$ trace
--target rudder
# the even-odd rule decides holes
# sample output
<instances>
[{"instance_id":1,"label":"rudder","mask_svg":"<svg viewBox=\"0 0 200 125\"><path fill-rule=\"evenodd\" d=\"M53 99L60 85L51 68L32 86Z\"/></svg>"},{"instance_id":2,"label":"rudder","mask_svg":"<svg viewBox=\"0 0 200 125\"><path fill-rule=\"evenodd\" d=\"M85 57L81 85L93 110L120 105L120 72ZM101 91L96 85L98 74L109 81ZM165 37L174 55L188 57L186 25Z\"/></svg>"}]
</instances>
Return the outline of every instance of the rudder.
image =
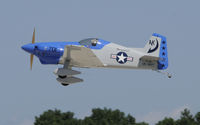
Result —
<instances>
[{"instance_id":1,"label":"rudder","mask_svg":"<svg viewBox=\"0 0 200 125\"><path fill-rule=\"evenodd\" d=\"M167 44L166 37L156 33L153 33L150 39L144 48L145 53L146 53L151 56L159 57L161 58L158 62L158 69L160 70L167 69L168 67L168 59Z\"/></svg>"}]
</instances>

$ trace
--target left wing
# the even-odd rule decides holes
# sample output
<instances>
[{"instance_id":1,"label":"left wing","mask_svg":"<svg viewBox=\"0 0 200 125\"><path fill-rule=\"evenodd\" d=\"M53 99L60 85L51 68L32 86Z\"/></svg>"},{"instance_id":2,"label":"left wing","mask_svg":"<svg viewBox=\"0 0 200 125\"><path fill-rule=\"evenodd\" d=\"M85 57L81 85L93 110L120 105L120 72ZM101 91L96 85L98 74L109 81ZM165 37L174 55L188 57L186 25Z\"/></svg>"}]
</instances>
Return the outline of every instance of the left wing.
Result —
<instances>
[{"instance_id":1,"label":"left wing","mask_svg":"<svg viewBox=\"0 0 200 125\"><path fill-rule=\"evenodd\" d=\"M97 67L102 66L102 64L101 62L92 51L92 50L83 46L82 46L69 45L65 47L63 56L62 57L60 61L60 64L64 64L64 66L63 68L59 68L54 71L54 74L58 76L57 81L61 83L63 85L68 85L73 83L82 82L83 80L79 78L73 76L81 73L78 71L72 70L71 67Z\"/></svg>"},{"instance_id":2,"label":"left wing","mask_svg":"<svg viewBox=\"0 0 200 125\"><path fill-rule=\"evenodd\" d=\"M66 46L64 52L63 57L61 59L61 63L62 63L66 60L70 60L70 64L68 65L75 67L96 67L103 66L103 64L101 62L92 51L92 50L83 46L79 46L71 45L70 46Z\"/></svg>"}]
</instances>

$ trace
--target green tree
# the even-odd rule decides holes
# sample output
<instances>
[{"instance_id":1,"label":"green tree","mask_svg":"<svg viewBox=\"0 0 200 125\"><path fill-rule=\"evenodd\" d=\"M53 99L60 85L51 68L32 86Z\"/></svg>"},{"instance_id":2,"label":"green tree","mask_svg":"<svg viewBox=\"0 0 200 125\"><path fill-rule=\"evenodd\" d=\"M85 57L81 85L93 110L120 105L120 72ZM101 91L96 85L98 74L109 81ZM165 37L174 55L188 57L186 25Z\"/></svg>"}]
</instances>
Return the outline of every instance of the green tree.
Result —
<instances>
[{"instance_id":1,"label":"green tree","mask_svg":"<svg viewBox=\"0 0 200 125\"><path fill-rule=\"evenodd\" d=\"M170 118L166 118L163 120L158 122L156 125L175 125L175 123L174 119Z\"/></svg>"},{"instance_id":2,"label":"green tree","mask_svg":"<svg viewBox=\"0 0 200 125\"><path fill-rule=\"evenodd\" d=\"M99 108L97 108L92 110L92 115L86 118L87 120L90 119L92 120L94 124L99 125L106 125L104 124L113 125L135 125L135 118L130 115L126 116L125 115L124 113L119 111L120 110L113 110L105 108L103 110Z\"/></svg>"},{"instance_id":3,"label":"green tree","mask_svg":"<svg viewBox=\"0 0 200 125\"><path fill-rule=\"evenodd\" d=\"M78 125L79 121L77 119L73 118L74 114L74 113L71 112L61 113L61 111L56 109L53 111L54 110L49 110L45 112L41 115L39 116L41 117L35 117L35 120L34 125L73 125L71 124L75 125Z\"/></svg>"},{"instance_id":4,"label":"green tree","mask_svg":"<svg viewBox=\"0 0 200 125\"><path fill-rule=\"evenodd\" d=\"M176 125L197 125L193 116L188 109L184 109L183 113L182 111L181 114L181 118L176 121Z\"/></svg>"},{"instance_id":5,"label":"green tree","mask_svg":"<svg viewBox=\"0 0 200 125\"><path fill-rule=\"evenodd\" d=\"M148 125L150 124L143 122L139 122L141 123L136 123L136 125Z\"/></svg>"},{"instance_id":6,"label":"green tree","mask_svg":"<svg viewBox=\"0 0 200 125\"><path fill-rule=\"evenodd\" d=\"M119 110L115 110L104 108L105 109L95 108L97 109L92 109L92 113L90 116L83 118L85 119L80 119L74 118L74 113L72 112L60 112L62 111L56 109L54 110L50 110L46 111L38 117L35 117L35 120L34 125L147 125L149 124L144 122L138 123L136 123L136 121L134 117L129 114L127 115ZM197 115L193 116L188 109L185 109L181 114L180 118L177 120L175 120L171 118L166 118L158 122L156 125L200 125L200 112L199 112L195 114Z\"/></svg>"},{"instance_id":7,"label":"green tree","mask_svg":"<svg viewBox=\"0 0 200 125\"><path fill-rule=\"evenodd\" d=\"M119 110L113 110L105 108L104 109L96 108L97 109L92 109L92 113L90 116L86 117L83 119L78 119L74 118L74 113L70 112L66 112L62 113L61 111L56 109L54 110L49 110L45 112L38 117L35 117L35 121L34 125L148 125L148 124L144 122L138 123L135 122L135 118L133 117L129 114L127 115Z\"/></svg>"},{"instance_id":8,"label":"green tree","mask_svg":"<svg viewBox=\"0 0 200 125\"><path fill-rule=\"evenodd\" d=\"M195 120L197 124L198 125L200 125L200 112L198 112L195 116Z\"/></svg>"}]
</instances>

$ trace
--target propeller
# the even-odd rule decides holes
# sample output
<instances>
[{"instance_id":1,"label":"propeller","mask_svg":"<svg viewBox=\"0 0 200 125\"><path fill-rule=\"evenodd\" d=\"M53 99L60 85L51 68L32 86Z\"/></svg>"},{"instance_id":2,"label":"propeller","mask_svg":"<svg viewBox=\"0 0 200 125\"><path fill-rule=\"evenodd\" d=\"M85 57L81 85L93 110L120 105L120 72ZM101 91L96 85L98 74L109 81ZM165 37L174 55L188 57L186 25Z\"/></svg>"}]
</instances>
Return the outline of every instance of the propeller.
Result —
<instances>
[{"instance_id":1,"label":"propeller","mask_svg":"<svg viewBox=\"0 0 200 125\"><path fill-rule=\"evenodd\" d=\"M32 53L30 56L30 70L32 70L32 67L34 55Z\"/></svg>"},{"instance_id":2,"label":"propeller","mask_svg":"<svg viewBox=\"0 0 200 125\"><path fill-rule=\"evenodd\" d=\"M33 61L34 55L32 53L30 56L30 70L32 70ZM36 43L35 42L35 27L34 29L32 39L32 44Z\"/></svg>"}]
</instances>

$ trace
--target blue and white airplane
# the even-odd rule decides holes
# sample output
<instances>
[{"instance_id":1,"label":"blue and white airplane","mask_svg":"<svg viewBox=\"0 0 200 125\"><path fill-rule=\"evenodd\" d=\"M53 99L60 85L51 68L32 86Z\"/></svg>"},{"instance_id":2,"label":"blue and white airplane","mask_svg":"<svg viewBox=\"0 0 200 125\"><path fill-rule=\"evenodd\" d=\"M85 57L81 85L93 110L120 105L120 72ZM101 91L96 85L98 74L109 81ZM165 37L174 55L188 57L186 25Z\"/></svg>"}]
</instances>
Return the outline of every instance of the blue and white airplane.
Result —
<instances>
[{"instance_id":1,"label":"blue and white airplane","mask_svg":"<svg viewBox=\"0 0 200 125\"><path fill-rule=\"evenodd\" d=\"M78 42L45 42L35 43L35 28L34 30L32 39L32 43L22 46L22 49L31 54L30 57L30 66L32 70L33 59L34 55L37 56L42 64L62 64L64 68L59 68L54 71L54 73L57 77L57 81L61 83L61 84L65 86L73 83L82 82L83 80L74 76L81 73L72 69L72 67L89 68L115 68L138 69L145 69L152 70L166 74L171 78L170 74L166 72L160 72L168 68L168 61L167 44L166 37L159 34L155 33L151 36L149 41L147 43L144 48L135 48L127 47L109 42L102 39L96 38L90 38L82 40Z\"/></svg>"}]
</instances>

